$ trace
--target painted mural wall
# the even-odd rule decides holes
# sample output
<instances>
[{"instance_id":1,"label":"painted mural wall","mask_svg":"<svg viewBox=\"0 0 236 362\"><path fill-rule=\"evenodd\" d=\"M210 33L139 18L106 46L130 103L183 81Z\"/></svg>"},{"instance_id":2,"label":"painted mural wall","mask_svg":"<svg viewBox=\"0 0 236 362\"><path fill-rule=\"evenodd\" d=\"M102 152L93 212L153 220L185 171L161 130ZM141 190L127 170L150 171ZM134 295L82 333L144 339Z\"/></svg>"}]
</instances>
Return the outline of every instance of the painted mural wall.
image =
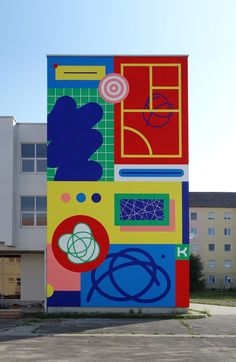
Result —
<instances>
[{"instance_id":1,"label":"painted mural wall","mask_svg":"<svg viewBox=\"0 0 236 362\"><path fill-rule=\"evenodd\" d=\"M47 307L187 307L189 302L189 250L188 211L188 141L187 56L111 56L103 57L63 56L48 56L48 224L47 247Z\"/></svg>"}]
</instances>

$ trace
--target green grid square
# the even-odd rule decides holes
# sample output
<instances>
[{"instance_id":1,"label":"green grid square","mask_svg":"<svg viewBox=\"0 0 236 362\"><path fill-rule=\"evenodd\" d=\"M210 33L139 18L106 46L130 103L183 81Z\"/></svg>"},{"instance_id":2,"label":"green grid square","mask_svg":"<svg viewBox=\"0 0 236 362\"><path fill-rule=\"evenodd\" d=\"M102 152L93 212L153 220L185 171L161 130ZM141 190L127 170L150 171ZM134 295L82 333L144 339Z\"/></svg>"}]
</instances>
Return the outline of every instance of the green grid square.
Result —
<instances>
[{"instance_id":1,"label":"green grid square","mask_svg":"<svg viewBox=\"0 0 236 362\"><path fill-rule=\"evenodd\" d=\"M91 88L90 91L90 95L93 95L97 97L97 89L95 88Z\"/></svg>"},{"instance_id":2,"label":"green grid square","mask_svg":"<svg viewBox=\"0 0 236 362\"><path fill-rule=\"evenodd\" d=\"M50 113L59 97L66 95L73 97L76 102L78 108L79 107L89 102L95 102L99 104L103 109L103 118L94 128L100 131L103 136L103 144L89 159L99 161L103 169L103 174L100 181L114 181L114 105L108 103L103 100L100 96L97 88L48 88L48 113ZM56 169L49 169L48 180L54 181L52 180L56 172Z\"/></svg>"},{"instance_id":3,"label":"green grid square","mask_svg":"<svg viewBox=\"0 0 236 362\"><path fill-rule=\"evenodd\" d=\"M54 104L54 97L52 96L48 96L48 104Z\"/></svg>"},{"instance_id":4,"label":"green grid square","mask_svg":"<svg viewBox=\"0 0 236 362\"><path fill-rule=\"evenodd\" d=\"M56 93L56 96L63 96L64 94L64 89L59 88L54 90L56 91L53 93Z\"/></svg>"},{"instance_id":5,"label":"green grid square","mask_svg":"<svg viewBox=\"0 0 236 362\"><path fill-rule=\"evenodd\" d=\"M75 97L76 96L80 96L80 89L78 88L74 88L73 91L73 96Z\"/></svg>"},{"instance_id":6,"label":"green grid square","mask_svg":"<svg viewBox=\"0 0 236 362\"><path fill-rule=\"evenodd\" d=\"M54 96L55 94L55 89L53 88L48 88L48 93L47 91L48 96Z\"/></svg>"}]
</instances>

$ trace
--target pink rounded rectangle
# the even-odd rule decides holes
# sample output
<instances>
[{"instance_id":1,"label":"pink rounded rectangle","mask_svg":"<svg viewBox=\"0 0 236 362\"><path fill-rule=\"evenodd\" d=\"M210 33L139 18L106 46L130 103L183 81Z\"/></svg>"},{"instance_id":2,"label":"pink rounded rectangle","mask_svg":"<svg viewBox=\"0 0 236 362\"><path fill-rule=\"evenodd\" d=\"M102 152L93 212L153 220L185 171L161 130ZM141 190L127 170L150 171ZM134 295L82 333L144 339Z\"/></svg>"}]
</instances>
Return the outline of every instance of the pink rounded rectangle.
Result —
<instances>
[{"instance_id":1,"label":"pink rounded rectangle","mask_svg":"<svg viewBox=\"0 0 236 362\"><path fill-rule=\"evenodd\" d=\"M81 289L81 284L80 279L81 281L80 273L70 271L66 269L58 263L53 253L52 248L50 244L48 244L47 249L47 283L52 285L53 289L57 291L80 291Z\"/></svg>"}]
</instances>

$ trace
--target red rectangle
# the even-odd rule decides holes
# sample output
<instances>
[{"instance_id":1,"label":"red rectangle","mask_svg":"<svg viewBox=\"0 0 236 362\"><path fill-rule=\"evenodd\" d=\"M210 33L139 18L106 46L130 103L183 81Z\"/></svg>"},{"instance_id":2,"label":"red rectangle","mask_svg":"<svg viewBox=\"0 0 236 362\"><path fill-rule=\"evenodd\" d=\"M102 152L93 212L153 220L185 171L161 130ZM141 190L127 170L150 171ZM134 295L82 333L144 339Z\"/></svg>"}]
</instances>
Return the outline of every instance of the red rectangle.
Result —
<instances>
[{"instance_id":1,"label":"red rectangle","mask_svg":"<svg viewBox=\"0 0 236 362\"><path fill-rule=\"evenodd\" d=\"M189 307L189 260L176 260L176 307Z\"/></svg>"},{"instance_id":2,"label":"red rectangle","mask_svg":"<svg viewBox=\"0 0 236 362\"><path fill-rule=\"evenodd\" d=\"M146 101L146 94L148 94L149 90L149 67L140 67L136 66L138 67L125 67L124 70L123 74L128 81L129 85L129 92L127 97L124 101L124 108L128 110L131 109L143 109L143 107Z\"/></svg>"},{"instance_id":3,"label":"red rectangle","mask_svg":"<svg viewBox=\"0 0 236 362\"><path fill-rule=\"evenodd\" d=\"M178 86L178 67L174 66L165 67L165 66L160 67L156 66L158 67L153 67L153 84L156 86Z\"/></svg>"},{"instance_id":4,"label":"red rectangle","mask_svg":"<svg viewBox=\"0 0 236 362\"><path fill-rule=\"evenodd\" d=\"M187 56L182 56L178 57L146 56L134 57L136 56L118 57L114 57L114 68L115 72L123 75L126 79L129 85L129 93L127 97L123 102L115 104L114 111L114 122L115 132L114 143L115 164L188 164L188 115L187 82Z\"/></svg>"}]
</instances>

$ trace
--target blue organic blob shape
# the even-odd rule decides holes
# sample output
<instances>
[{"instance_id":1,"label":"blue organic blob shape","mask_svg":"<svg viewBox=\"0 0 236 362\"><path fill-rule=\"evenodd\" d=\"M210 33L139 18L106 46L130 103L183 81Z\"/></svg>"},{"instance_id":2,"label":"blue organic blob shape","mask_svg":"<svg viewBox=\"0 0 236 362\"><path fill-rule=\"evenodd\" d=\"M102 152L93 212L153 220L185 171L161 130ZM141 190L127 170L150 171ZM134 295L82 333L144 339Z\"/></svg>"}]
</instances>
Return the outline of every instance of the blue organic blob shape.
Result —
<instances>
[{"instance_id":1,"label":"blue organic blob shape","mask_svg":"<svg viewBox=\"0 0 236 362\"><path fill-rule=\"evenodd\" d=\"M48 117L48 138L49 142L48 149L48 167L57 168L57 171L54 180L59 181L97 181L102 175L102 167L98 162L88 160L102 144L103 140L102 134L97 130L91 128L95 125L102 119L103 115L102 107L96 103L88 103L78 109L75 101L72 97L64 96L58 99L54 107Z\"/></svg>"}]
</instances>

